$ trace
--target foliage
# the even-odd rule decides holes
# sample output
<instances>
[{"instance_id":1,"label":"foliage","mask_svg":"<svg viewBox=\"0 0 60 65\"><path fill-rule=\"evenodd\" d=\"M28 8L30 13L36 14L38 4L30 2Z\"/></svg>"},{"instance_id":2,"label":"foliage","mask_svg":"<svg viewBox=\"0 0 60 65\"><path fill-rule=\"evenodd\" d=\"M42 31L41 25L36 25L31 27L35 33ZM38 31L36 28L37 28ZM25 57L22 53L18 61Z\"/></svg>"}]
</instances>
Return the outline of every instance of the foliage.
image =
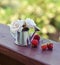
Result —
<instances>
[{"instance_id":1,"label":"foliage","mask_svg":"<svg viewBox=\"0 0 60 65\"><path fill-rule=\"evenodd\" d=\"M49 37L47 35L47 33L55 33L57 29L58 30L60 31L60 0L0 0L0 23L7 24L9 24L13 21L19 19L24 19L28 17L29 18L35 19L33 20L36 22L37 26L41 28L41 32L38 34L40 34L45 37Z\"/></svg>"}]
</instances>

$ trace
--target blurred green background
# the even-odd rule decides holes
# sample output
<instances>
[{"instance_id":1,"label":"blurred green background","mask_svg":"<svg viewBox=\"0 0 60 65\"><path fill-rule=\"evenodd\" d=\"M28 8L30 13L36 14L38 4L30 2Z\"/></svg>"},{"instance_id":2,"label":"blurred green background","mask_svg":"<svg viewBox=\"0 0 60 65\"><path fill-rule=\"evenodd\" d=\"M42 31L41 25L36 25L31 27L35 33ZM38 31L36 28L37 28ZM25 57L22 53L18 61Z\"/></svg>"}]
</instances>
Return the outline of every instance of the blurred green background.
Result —
<instances>
[{"instance_id":1,"label":"blurred green background","mask_svg":"<svg viewBox=\"0 0 60 65\"><path fill-rule=\"evenodd\" d=\"M14 21L18 19L22 19L31 18L36 22L37 26L41 28L41 31L37 33L41 34L39 35L42 36L44 38L49 38L53 40L60 41L60 0L0 0L0 23L9 25L12 21Z\"/></svg>"}]
</instances>

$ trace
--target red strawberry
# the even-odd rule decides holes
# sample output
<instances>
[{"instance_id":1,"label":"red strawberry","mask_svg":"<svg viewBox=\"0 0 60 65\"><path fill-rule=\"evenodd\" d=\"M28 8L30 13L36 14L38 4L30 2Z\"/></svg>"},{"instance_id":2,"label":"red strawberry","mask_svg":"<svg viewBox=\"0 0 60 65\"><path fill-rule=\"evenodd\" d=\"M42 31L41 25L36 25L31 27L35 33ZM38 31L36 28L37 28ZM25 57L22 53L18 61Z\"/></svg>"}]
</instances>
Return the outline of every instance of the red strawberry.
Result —
<instances>
[{"instance_id":1,"label":"red strawberry","mask_svg":"<svg viewBox=\"0 0 60 65\"><path fill-rule=\"evenodd\" d=\"M34 34L34 39L37 39L39 41L40 40L40 36L36 34L35 36Z\"/></svg>"},{"instance_id":2,"label":"red strawberry","mask_svg":"<svg viewBox=\"0 0 60 65\"><path fill-rule=\"evenodd\" d=\"M48 50L52 50L53 48L53 43L49 43L48 45L47 43Z\"/></svg>"},{"instance_id":3,"label":"red strawberry","mask_svg":"<svg viewBox=\"0 0 60 65\"><path fill-rule=\"evenodd\" d=\"M37 47L38 43L38 40L34 39L30 42L32 43L32 47Z\"/></svg>"},{"instance_id":4,"label":"red strawberry","mask_svg":"<svg viewBox=\"0 0 60 65\"><path fill-rule=\"evenodd\" d=\"M43 51L47 50L47 44L43 44L42 46L41 44L41 47Z\"/></svg>"}]
</instances>

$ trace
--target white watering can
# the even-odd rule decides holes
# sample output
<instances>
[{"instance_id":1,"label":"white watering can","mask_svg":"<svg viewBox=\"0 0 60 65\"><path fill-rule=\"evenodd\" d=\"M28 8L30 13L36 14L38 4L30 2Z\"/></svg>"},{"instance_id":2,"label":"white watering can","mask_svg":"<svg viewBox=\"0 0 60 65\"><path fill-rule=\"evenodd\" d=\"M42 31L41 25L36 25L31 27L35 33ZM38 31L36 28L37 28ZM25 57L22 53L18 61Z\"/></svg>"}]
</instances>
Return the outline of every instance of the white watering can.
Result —
<instances>
[{"instance_id":1,"label":"white watering can","mask_svg":"<svg viewBox=\"0 0 60 65\"><path fill-rule=\"evenodd\" d=\"M18 45L22 46L26 46L30 44L33 37L36 31L39 31L39 27L38 29L35 25L34 28L35 30L31 37L30 38L29 31L29 27L24 26L25 22L22 20L17 21L18 23L17 25L17 22L15 26L18 27L14 29L13 23L11 27L10 26L11 34L15 40L15 43ZM28 24L28 26L29 26L29 25ZM30 25L30 27L31 27L31 26ZM12 32L12 30L13 30L13 31Z\"/></svg>"}]
</instances>

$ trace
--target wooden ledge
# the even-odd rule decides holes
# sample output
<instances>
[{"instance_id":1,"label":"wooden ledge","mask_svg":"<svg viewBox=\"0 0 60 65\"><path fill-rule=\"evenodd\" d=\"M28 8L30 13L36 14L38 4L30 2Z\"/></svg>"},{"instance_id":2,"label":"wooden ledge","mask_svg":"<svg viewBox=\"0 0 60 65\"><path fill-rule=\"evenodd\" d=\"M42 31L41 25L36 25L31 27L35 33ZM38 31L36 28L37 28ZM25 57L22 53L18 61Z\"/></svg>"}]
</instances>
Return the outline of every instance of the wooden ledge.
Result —
<instances>
[{"instance_id":1,"label":"wooden ledge","mask_svg":"<svg viewBox=\"0 0 60 65\"><path fill-rule=\"evenodd\" d=\"M0 25L0 53L1 53L13 59L17 60L17 61L25 64L26 65L59 65L60 63L60 44L58 43L53 41L54 45L54 47L53 51L47 51L43 52L41 51L40 44L41 44L43 39L39 41L41 42L40 43L38 47L39 48L35 48L23 47L19 46L14 43L14 39L12 37L10 33L10 30L8 26L1 24ZM48 40L43 40L46 42L48 42Z\"/></svg>"}]
</instances>

